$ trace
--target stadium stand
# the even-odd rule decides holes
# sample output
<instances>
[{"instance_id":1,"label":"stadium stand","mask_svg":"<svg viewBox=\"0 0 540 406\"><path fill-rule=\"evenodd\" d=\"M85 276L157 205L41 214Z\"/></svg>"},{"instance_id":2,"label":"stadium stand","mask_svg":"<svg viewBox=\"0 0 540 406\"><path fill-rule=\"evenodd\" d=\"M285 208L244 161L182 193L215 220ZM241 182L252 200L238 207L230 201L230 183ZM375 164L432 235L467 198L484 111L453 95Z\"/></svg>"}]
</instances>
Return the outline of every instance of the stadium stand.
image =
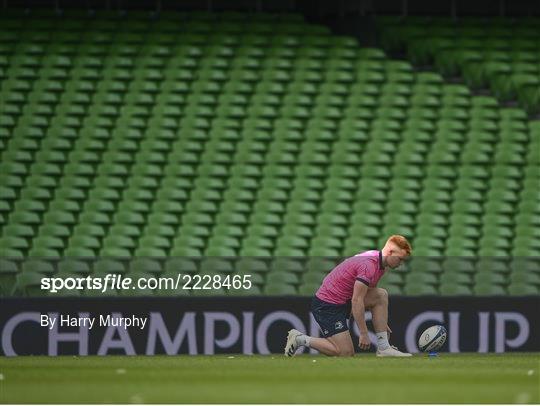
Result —
<instances>
[{"instance_id":1,"label":"stadium stand","mask_svg":"<svg viewBox=\"0 0 540 406\"><path fill-rule=\"evenodd\" d=\"M386 50L395 50L405 48L409 59L415 64L421 65L432 64L445 76L462 75L468 85L475 89L489 87L500 100L505 101L518 100L521 106L531 114L540 116L540 41L540 18L517 19L505 18L461 18L456 21L449 18L413 18L404 19L392 18L384 18L380 19L381 41Z\"/></svg>"},{"instance_id":2,"label":"stadium stand","mask_svg":"<svg viewBox=\"0 0 540 406\"><path fill-rule=\"evenodd\" d=\"M0 117L0 206L1 294L44 295L38 288L41 275L98 275L111 272L134 276L172 275L177 272L238 275L253 274L251 291L232 291L228 294L311 295L338 257L378 247L388 235L398 233L412 238L415 256L407 266L408 272L392 272L382 282L392 294L540 294L539 254L540 244L539 172L540 122L531 120L521 107L501 107L495 97L475 94L464 84L447 82L440 73L418 70L408 61L389 59L381 48L360 48L355 38L333 35L327 27L306 23L299 15L245 15L238 13L164 13L157 19L136 11L125 15L103 12L91 15L70 11L62 18L42 12L1 14L0 37L1 112ZM462 67L444 52L436 63L446 74ZM527 87L513 88L527 108L536 103L527 80ZM417 52L410 51L413 62L422 62L436 45ZM512 83L521 83L518 74L511 73ZM393 30L384 41L397 40ZM189 293L156 291L156 295ZM146 292L129 291L121 294L136 295ZM430 257L447 255L443 262Z\"/></svg>"}]
</instances>

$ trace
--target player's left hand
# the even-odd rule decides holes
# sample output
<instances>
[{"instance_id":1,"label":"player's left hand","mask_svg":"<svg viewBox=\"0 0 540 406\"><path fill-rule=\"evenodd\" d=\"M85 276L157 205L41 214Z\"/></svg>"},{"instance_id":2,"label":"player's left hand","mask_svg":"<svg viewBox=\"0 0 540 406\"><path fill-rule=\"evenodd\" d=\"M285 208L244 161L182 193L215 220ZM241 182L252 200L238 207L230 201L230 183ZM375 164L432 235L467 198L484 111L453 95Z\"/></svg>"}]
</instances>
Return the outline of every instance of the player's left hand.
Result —
<instances>
[{"instance_id":1,"label":"player's left hand","mask_svg":"<svg viewBox=\"0 0 540 406\"><path fill-rule=\"evenodd\" d=\"M371 342L368 334L366 333L361 333L359 337L359 346L361 350L369 350L371 345Z\"/></svg>"},{"instance_id":2,"label":"player's left hand","mask_svg":"<svg viewBox=\"0 0 540 406\"><path fill-rule=\"evenodd\" d=\"M392 332L391 328L387 325L386 331L387 329L387 334L388 340L390 340L390 336Z\"/></svg>"}]
</instances>

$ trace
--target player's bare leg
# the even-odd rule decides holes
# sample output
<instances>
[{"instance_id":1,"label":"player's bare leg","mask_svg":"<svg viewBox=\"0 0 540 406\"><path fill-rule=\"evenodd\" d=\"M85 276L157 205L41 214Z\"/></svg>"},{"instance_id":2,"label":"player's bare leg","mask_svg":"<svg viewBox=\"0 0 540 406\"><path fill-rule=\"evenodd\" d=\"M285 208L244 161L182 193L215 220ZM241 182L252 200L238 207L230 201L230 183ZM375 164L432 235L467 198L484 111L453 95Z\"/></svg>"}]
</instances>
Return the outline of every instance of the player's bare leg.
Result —
<instances>
[{"instance_id":1,"label":"player's bare leg","mask_svg":"<svg viewBox=\"0 0 540 406\"><path fill-rule=\"evenodd\" d=\"M411 354L398 351L395 347L390 346L388 339L388 294L386 290L381 288L370 288L364 299L364 304L366 309L371 310L372 316L372 321L377 337L377 356L404 357L412 356Z\"/></svg>"},{"instance_id":2,"label":"player's bare leg","mask_svg":"<svg viewBox=\"0 0 540 406\"><path fill-rule=\"evenodd\" d=\"M371 310L372 316L372 322L376 333L377 332L386 332L388 323L388 293L385 289L379 288L370 288L367 293L364 300L364 304L366 309Z\"/></svg>"},{"instance_id":3,"label":"player's bare leg","mask_svg":"<svg viewBox=\"0 0 540 406\"><path fill-rule=\"evenodd\" d=\"M331 356L354 356L354 346L349 331L344 331L327 338L311 337L304 334L297 330L293 329L289 331L289 332L285 349L285 356L294 356L299 347L304 346L313 348L326 355Z\"/></svg>"},{"instance_id":4,"label":"player's bare leg","mask_svg":"<svg viewBox=\"0 0 540 406\"><path fill-rule=\"evenodd\" d=\"M351 336L349 331L344 331L327 338L311 338L310 343L310 347L315 349L324 354L330 356L353 356L355 352L354 347Z\"/></svg>"}]
</instances>

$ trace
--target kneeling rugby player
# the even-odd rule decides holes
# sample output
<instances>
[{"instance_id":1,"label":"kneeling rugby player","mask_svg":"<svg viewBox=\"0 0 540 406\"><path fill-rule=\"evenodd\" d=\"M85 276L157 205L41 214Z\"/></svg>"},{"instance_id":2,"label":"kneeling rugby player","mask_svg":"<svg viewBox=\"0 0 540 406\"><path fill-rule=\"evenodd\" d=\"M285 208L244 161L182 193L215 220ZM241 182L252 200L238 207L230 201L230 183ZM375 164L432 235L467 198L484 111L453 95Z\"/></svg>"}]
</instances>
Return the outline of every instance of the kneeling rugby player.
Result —
<instances>
[{"instance_id":1,"label":"kneeling rugby player","mask_svg":"<svg viewBox=\"0 0 540 406\"><path fill-rule=\"evenodd\" d=\"M377 283L388 269L397 268L411 253L411 246L404 236L394 235L389 238L381 251L374 250L364 252L349 258L340 263L326 276L312 301L311 310L322 331L323 337L311 337L295 329L289 330L285 350L285 356L293 356L301 346L315 349L328 356L354 356L355 350L347 322L352 314L360 332L359 348L367 351L371 345L364 315L366 309L371 311L373 324L377 338L377 357L408 357L412 354L402 352L389 344L389 335L392 331L388 325L388 294L385 289L377 288Z\"/></svg>"}]
</instances>

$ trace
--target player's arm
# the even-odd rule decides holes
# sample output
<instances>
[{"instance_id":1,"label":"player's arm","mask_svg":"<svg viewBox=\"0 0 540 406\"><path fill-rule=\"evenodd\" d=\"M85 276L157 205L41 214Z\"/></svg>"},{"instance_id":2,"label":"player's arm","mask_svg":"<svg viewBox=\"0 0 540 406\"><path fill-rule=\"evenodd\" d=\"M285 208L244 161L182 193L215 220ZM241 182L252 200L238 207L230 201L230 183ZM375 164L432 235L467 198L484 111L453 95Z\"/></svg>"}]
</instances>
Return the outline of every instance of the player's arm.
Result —
<instances>
[{"instance_id":1,"label":"player's arm","mask_svg":"<svg viewBox=\"0 0 540 406\"><path fill-rule=\"evenodd\" d=\"M368 286L364 283L357 280L354 285L353 295L351 301L352 313L356 323L359 329L360 333L359 345L361 349L365 350L369 349L371 344L369 339L367 326L365 320L365 311L364 300L366 295L368 291Z\"/></svg>"}]
</instances>

